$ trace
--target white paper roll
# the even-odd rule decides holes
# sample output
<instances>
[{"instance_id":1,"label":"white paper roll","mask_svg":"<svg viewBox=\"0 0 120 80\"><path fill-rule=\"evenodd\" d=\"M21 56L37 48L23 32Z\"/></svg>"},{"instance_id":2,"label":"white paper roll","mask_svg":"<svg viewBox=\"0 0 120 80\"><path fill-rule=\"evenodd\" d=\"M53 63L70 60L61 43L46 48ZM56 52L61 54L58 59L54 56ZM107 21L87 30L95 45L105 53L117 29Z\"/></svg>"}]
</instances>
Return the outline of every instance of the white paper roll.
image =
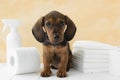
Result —
<instances>
[{"instance_id":1,"label":"white paper roll","mask_svg":"<svg viewBox=\"0 0 120 80\"><path fill-rule=\"evenodd\" d=\"M113 50L111 51L110 58L110 73L117 76L120 76L120 49L119 48L115 50Z\"/></svg>"},{"instance_id":2,"label":"white paper roll","mask_svg":"<svg viewBox=\"0 0 120 80\"><path fill-rule=\"evenodd\" d=\"M36 48L34 47L30 47L26 48L17 48L12 50L13 53L11 54L8 60L9 60L8 64L9 68L9 70L11 70L13 74L19 74L26 73L39 72L40 68L40 59L39 54Z\"/></svg>"}]
</instances>

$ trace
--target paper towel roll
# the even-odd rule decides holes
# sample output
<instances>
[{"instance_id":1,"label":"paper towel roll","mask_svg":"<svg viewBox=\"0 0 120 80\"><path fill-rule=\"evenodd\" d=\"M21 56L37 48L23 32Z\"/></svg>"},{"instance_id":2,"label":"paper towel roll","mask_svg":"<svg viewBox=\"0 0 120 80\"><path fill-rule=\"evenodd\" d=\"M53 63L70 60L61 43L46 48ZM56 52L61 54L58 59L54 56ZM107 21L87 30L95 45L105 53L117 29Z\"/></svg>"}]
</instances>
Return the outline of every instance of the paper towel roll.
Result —
<instances>
[{"instance_id":1,"label":"paper towel roll","mask_svg":"<svg viewBox=\"0 0 120 80\"><path fill-rule=\"evenodd\" d=\"M17 48L12 50L13 53L11 54L8 60L9 60L8 64L9 68L9 70L11 70L13 74L17 74L28 73L35 72L39 72L40 66L40 60L38 52L36 48L34 47L29 47L27 48Z\"/></svg>"},{"instance_id":2,"label":"paper towel roll","mask_svg":"<svg viewBox=\"0 0 120 80\"><path fill-rule=\"evenodd\" d=\"M120 49L118 48L119 49L112 50L110 54L110 73L117 76L120 76Z\"/></svg>"}]
</instances>

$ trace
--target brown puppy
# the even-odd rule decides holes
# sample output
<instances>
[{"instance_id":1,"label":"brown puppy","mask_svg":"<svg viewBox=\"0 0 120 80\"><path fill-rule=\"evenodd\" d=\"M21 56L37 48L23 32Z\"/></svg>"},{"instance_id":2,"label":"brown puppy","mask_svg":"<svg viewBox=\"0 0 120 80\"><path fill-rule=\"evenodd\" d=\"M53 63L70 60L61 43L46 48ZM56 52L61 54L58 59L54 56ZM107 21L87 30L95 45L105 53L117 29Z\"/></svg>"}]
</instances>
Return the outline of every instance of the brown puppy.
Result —
<instances>
[{"instance_id":1,"label":"brown puppy","mask_svg":"<svg viewBox=\"0 0 120 80\"><path fill-rule=\"evenodd\" d=\"M42 73L41 72L41 76L46 77L50 76L52 72L51 73L50 66L53 68L58 68L57 77L65 77L67 76L66 71L69 70L71 63L72 55L69 45L68 41L72 40L72 39L74 36L76 32L76 27L72 20L68 17L56 11L53 11L49 13L43 17L42 17L37 21L32 30L32 32L37 41L38 41L42 43L43 43L43 57L44 69Z\"/></svg>"}]
</instances>

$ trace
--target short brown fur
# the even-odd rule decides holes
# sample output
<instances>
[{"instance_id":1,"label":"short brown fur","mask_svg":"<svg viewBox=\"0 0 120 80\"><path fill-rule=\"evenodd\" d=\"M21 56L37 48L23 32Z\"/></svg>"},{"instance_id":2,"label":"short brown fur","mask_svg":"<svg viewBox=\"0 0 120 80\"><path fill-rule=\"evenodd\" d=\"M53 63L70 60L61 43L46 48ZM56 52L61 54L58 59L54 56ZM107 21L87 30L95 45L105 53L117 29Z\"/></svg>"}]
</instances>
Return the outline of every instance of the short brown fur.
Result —
<instances>
[{"instance_id":1,"label":"short brown fur","mask_svg":"<svg viewBox=\"0 0 120 80\"><path fill-rule=\"evenodd\" d=\"M60 77L65 77L67 76L66 71L68 71L70 67L72 59L72 55L69 45L68 41L72 40L72 39L74 36L76 32L76 27L72 20L68 17L56 11L53 11L49 13L43 17L40 18L33 27L32 32L37 41L41 42L42 44L43 42L43 57L44 69L42 73L41 71L41 76L46 77L50 76L52 72L51 73L50 67L58 69L57 76Z\"/></svg>"}]
</instances>

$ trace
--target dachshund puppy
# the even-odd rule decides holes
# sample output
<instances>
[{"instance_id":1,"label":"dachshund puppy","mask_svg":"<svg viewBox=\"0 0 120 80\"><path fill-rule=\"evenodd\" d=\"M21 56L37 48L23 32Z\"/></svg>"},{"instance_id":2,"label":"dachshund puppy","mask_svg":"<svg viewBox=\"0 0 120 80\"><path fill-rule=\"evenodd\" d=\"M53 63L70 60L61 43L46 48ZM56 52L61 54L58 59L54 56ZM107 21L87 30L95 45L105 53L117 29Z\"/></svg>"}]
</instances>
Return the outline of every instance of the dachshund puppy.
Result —
<instances>
[{"instance_id":1,"label":"dachshund puppy","mask_svg":"<svg viewBox=\"0 0 120 80\"><path fill-rule=\"evenodd\" d=\"M65 77L67 76L66 71L68 71L71 65L72 54L70 49L69 44L68 42L73 39L74 36L76 32L76 27L72 20L68 17L64 15L59 12L55 11L53 11L47 14L43 17L40 18L35 24L32 29L32 32L36 40L42 43L43 43L43 59L44 69L42 73L41 71L41 76L45 77L49 77L50 76L52 72L51 73L50 67L58 69L57 76L58 77Z\"/></svg>"}]
</instances>

